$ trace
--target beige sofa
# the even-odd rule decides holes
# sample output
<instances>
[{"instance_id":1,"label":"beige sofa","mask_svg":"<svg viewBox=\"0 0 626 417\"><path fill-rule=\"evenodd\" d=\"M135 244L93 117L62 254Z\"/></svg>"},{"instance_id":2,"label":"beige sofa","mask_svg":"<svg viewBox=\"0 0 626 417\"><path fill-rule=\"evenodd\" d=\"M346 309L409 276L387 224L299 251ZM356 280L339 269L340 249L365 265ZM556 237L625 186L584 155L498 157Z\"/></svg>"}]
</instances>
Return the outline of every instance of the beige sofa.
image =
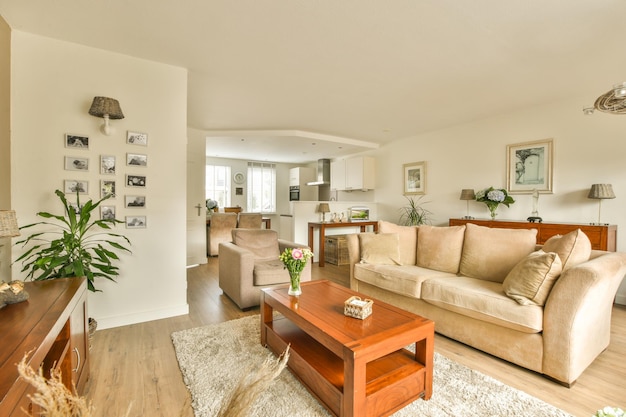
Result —
<instances>
[{"instance_id":1,"label":"beige sofa","mask_svg":"<svg viewBox=\"0 0 626 417\"><path fill-rule=\"evenodd\" d=\"M609 345L611 312L615 295L626 272L626 254L591 250L589 239L580 230L550 239L540 249L536 244L536 230L490 228L474 225L446 227L421 226L417 227L402 226L380 221L378 234L371 233L347 235L350 270L350 285L352 289L434 320L437 332L570 386L587 367Z\"/></svg>"}]
</instances>

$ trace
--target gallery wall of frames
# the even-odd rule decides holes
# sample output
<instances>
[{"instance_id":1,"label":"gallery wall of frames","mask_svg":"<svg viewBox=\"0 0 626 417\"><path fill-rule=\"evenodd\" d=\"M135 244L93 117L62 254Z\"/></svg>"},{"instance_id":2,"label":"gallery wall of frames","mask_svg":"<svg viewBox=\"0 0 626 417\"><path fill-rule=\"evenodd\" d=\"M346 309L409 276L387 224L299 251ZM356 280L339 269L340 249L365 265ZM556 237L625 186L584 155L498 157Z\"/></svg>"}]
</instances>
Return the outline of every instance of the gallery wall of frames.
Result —
<instances>
[{"instance_id":1,"label":"gallery wall of frames","mask_svg":"<svg viewBox=\"0 0 626 417\"><path fill-rule=\"evenodd\" d=\"M127 131L126 140L127 149L122 161L118 155L111 155L103 154L95 156L89 153L90 138L85 135L65 133L65 145L68 154L64 158L64 168L67 174L63 184L63 189L66 194L89 194L94 195L98 194L100 198L109 197L100 204L100 215L102 219L112 219L117 218L117 207L119 206L137 213L124 216L125 227L131 229L147 228L147 216L145 215L147 178L145 171L148 165L148 134L134 131ZM99 184L90 184L88 180L84 179L85 174L94 169L100 173ZM100 188L98 193L89 189L94 186Z\"/></svg>"}]
</instances>

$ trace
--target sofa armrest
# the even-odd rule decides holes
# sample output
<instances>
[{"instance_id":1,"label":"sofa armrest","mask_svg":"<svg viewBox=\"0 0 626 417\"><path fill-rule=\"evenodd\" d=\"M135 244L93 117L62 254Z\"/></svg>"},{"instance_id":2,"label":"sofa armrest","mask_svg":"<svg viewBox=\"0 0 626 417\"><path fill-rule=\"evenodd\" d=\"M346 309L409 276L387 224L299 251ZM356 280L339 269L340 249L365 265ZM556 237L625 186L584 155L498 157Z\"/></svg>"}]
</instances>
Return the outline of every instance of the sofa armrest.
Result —
<instances>
[{"instance_id":1,"label":"sofa armrest","mask_svg":"<svg viewBox=\"0 0 626 417\"><path fill-rule=\"evenodd\" d=\"M238 303L246 292L246 289L254 286L253 278L254 260L254 256L252 252L231 242L226 242L219 245L219 255L218 259L219 267L219 287L230 297Z\"/></svg>"},{"instance_id":2,"label":"sofa armrest","mask_svg":"<svg viewBox=\"0 0 626 417\"><path fill-rule=\"evenodd\" d=\"M592 361L608 346L610 339L610 326L613 303L618 288L626 273L626 253L606 252L604 254L564 271L555 284L545 304L543 333L544 341L544 353L543 368L544 372L563 382L572 383Z\"/></svg>"},{"instance_id":3,"label":"sofa armrest","mask_svg":"<svg viewBox=\"0 0 626 417\"><path fill-rule=\"evenodd\" d=\"M359 239L357 233L351 234L346 234L346 242L348 254L349 267L350 281L350 288L353 290L358 291L358 281L354 277L354 266L361 260Z\"/></svg>"}]
</instances>

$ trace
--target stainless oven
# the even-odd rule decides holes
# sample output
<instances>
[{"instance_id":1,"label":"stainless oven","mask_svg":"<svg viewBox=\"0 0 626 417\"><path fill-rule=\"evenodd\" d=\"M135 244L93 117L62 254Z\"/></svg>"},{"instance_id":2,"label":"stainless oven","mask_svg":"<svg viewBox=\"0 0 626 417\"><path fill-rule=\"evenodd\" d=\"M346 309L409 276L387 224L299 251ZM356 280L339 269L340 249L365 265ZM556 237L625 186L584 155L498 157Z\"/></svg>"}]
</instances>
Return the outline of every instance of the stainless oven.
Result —
<instances>
[{"instance_id":1,"label":"stainless oven","mask_svg":"<svg viewBox=\"0 0 626 417\"><path fill-rule=\"evenodd\" d=\"M289 189L289 201L299 201L300 199L300 186L290 186Z\"/></svg>"}]
</instances>

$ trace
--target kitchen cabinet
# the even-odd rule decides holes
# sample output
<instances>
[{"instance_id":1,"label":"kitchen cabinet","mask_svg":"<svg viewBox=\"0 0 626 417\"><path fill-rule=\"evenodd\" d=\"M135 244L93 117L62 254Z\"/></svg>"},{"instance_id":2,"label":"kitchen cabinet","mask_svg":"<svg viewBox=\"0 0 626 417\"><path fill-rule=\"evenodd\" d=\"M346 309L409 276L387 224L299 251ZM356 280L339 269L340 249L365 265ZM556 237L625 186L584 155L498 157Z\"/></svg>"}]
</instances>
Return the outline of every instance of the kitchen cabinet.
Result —
<instances>
[{"instance_id":1,"label":"kitchen cabinet","mask_svg":"<svg viewBox=\"0 0 626 417\"><path fill-rule=\"evenodd\" d=\"M372 157L356 157L343 160L336 161L331 164L331 189L347 191L356 190L369 190L375 188L375 159Z\"/></svg>"},{"instance_id":2,"label":"kitchen cabinet","mask_svg":"<svg viewBox=\"0 0 626 417\"><path fill-rule=\"evenodd\" d=\"M302 186L300 187L306 186L307 183L314 181L315 177L313 168L307 167L298 167L294 168L291 168L289 172L290 173L289 178L289 186Z\"/></svg>"}]
</instances>

